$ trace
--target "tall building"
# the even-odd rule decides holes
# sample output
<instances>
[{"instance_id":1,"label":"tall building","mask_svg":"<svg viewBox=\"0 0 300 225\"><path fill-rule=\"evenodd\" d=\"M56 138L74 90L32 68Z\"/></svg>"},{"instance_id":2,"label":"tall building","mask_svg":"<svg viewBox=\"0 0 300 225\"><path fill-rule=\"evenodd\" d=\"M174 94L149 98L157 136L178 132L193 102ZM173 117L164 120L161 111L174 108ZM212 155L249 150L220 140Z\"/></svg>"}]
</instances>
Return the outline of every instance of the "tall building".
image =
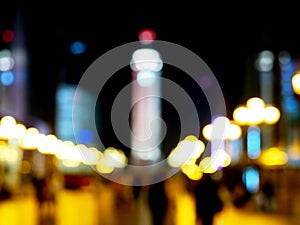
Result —
<instances>
[{"instance_id":1,"label":"tall building","mask_svg":"<svg viewBox=\"0 0 300 225\"><path fill-rule=\"evenodd\" d=\"M131 144L131 160L134 165L143 165L159 160L161 156L161 99L161 84L162 62L159 52L151 47L151 42L154 41L152 35L154 35L153 31L149 30L145 30L140 33L141 48L136 50L133 54L131 59L132 77L132 108L131 125L132 129Z\"/></svg>"}]
</instances>

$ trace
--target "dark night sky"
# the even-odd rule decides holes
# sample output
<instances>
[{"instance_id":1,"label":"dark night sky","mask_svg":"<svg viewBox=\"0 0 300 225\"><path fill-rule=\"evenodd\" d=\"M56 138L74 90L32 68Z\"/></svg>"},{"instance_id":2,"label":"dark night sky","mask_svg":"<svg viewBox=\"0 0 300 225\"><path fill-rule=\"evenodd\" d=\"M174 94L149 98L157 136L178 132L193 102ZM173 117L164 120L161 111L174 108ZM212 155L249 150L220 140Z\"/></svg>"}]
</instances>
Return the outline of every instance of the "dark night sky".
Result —
<instances>
[{"instance_id":1,"label":"dark night sky","mask_svg":"<svg viewBox=\"0 0 300 225\"><path fill-rule=\"evenodd\" d=\"M119 45L138 40L137 31L146 28L150 28L156 31L157 39L172 42L183 46L194 52L206 62L218 79L226 99L229 112L236 105L244 101L244 82L246 63L261 50L271 50L276 54L282 50L290 51L296 58L300 52L300 35L297 14L291 11L296 8L290 5L279 5L275 8L269 6L255 5L239 5L227 6L217 5L209 8L196 4L187 3L183 5L161 5L152 1L138 5L112 2L104 5L101 1L85 1L66 3L59 1L21 1L17 4L11 1L6 3L10 9L2 7L0 18L0 32L12 28L12 22L17 7L22 12L30 65L29 69L31 93L30 101L31 107L31 113L51 123L54 122L54 90L57 84L62 78L62 68L65 68L66 78L69 82L76 83L90 64L102 54ZM73 56L69 50L70 43L77 40L85 41L87 45L87 50L82 56Z\"/></svg>"}]
</instances>

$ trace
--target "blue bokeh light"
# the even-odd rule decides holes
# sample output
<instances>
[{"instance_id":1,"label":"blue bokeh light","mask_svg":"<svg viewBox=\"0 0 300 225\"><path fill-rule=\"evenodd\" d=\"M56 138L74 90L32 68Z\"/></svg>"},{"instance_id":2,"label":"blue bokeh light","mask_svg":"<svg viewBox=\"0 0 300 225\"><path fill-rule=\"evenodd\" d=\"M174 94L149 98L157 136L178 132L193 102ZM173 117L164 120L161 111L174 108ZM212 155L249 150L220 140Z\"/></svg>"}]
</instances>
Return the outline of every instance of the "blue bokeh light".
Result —
<instances>
[{"instance_id":1,"label":"blue bokeh light","mask_svg":"<svg viewBox=\"0 0 300 225\"><path fill-rule=\"evenodd\" d=\"M14 80L14 75L12 71L4 71L6 72L2 72L0 77L1 83L5 86L9 86L13 84Z\"/></svg>"},{"instance_id":2,"label":"blue bokeh light","mask_svg":"<svg viewBox=\"0 0 300 225\"><path fill-rule=\"evenodd\" d=\"M246 187L247 191L251 192L249 193L254 193L258 191L259 189L260 183L260 179L259 172L256 168L252 167L247 167L244 172L243 175L243 181Z\"/></svg>"},{"instance_id":3,"label":"blue bokeh light","mask_svg":"<svg viewBox=\"0 0 300 225\"><path fill-rule=\"evenodd\" d=\"M80 41L74 41L76 42L72 42L70 48L71 53L75 55L79 55L84 53L86 50L86 44Z\"/></svg>"},{"instance_id":4,"label":"blue bokeh light","mask_svg":"<svg viewBox=\"0 0 300 225\"><path fill-rule=\"evenodd\" d=\"M94 139L94 135L92 131L87 129L80 129L82 130L78 130L77 136L75 137L77 137L77 141L83 144L87 144L91 143Z\"/></svg>"}]
</instances>

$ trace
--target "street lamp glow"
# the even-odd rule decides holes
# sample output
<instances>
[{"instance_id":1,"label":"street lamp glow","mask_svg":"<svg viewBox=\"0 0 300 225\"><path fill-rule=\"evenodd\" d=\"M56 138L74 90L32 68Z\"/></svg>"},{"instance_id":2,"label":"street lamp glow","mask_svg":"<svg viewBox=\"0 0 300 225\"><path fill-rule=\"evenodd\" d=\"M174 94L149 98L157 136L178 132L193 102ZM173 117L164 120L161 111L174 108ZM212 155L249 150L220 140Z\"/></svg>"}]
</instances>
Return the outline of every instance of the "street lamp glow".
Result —
<instances>
[{"instance_id":1,"label":"street lamp glow","mask_svg":"<svg viewBox=\"0 0 300 225\"><path fill-rule=\"evenodd\" d=\"M275 108L277 107L271 106L267 106L264 111L264 119L265 123L270 124L274 124L278 121L280 117L280 113L279 109Z\"/></svg>"},{"instance_id":2,"label":"street lamp glow","mask_svg":"<svg viewBox=\"0 0 300 225\"><path fill-rule=\"evenodd\" d=\"M248 109L244 106L240 106L235 109L233 113L233 117L234 121L236 121L238 124L243 125L247 125L248 123Z\"/></svg>"},{"instance_id":3,"label":"street lamp glow","mask_svg":"<svg viewBox=\"0 0 300 225\"><path fill-rule=\"evenodd\" d=\"M109 174L113 172L114 171L114 167L110 165L108 165L104 159L101 159L96 165L96 167L97 171L103 174Z\"/></svg>"},{"instance_id":4,"label":"street lamp glow","mask_svg":"<svg viewBox=\"0 0 300 225\"><path fill-rule=\"evenodd\" d=\"M292 78L292 85L293 89L296 94L300 94L300 72L296 73Z\"/></svg>"},{"instance_id":5,"label":"street lamp glow","mask_svg":"<svg viewBox=\"0 0 300 225\"><path fill-rule=\"evenodd\" d=\"M0 124L1 126L10 127L14 126L16 123L16 121L14 117L10 116L5 116L0 120Z\"/></svg>"},{"instance_id":6,"label":"street lamp glow","mask_svg":"<svg viewBox=\"0 0 300 225\"><path fill-rule=\"evenodd\" d=\"M137 72L137 81L140 86L144 87L148 87L154 84L156 80L156 74L152 71L144 70Z\"/></svg>"},{"instance_id":7,"label":"street lamp glow","mask_svg":"<svg viewBox=\"0 0 300 225\"><path fill-rule=\"evenodd\" d=\"M261 98L255 97L248 99L246 103L246 107L248 108L248 123L251 124L256 125L262 123L264 119L264 113L265 105L264 101Z\"/></svg>"},{"instance_id":8,"label":"street lamp glow","mask_svg":"<svg viewBox=\"0 0 300 225\"><path fill-rule=\"evenodd\" d=\"M203 151L202 146L197 147L194 143L189 141L184 140L180 142L179 143L175 149L173 150L172 151L168 158L169 165L170 165L173 167L180 167L191 162L192 161L194 162Z\"/></svg>"},{"instance_id":9,"label":"street lamp glow","mask_svg":"<svg viewBox=\"0 0 300 225\"><path fill-rule=\"evenodd\" d=\"M53 155L57 152L54 151L58 149L51 144L55 141L53 140L57 140L57 137L54 135L50 134L46 135L44 134L40 134L39 136L40 142L38 143L37 150L43 154L49 154Z\"/></svg>"},{"instance_id":10,"label":"street lamp glow","mask_svg":"<svg viewBox=\"0 0 300 225\"><path fill-rule=\"evenodd\" d=\"M213 173L217 171L216 168L213 167L212 158L209 156L208 156L204 158L200 161L199 166L201 172L205 173L209 173L209 174Z\"/></svg>"},{"instance_id":11,"label":"street lamp glow","mask_svg":"<svg viewBox=\"0 0 300 225\"><path fill-rule=\"evenodd\" d=\"M31 127L27 129L24 136L20 141L20 147L27 150L36 150L39 144L40 144L41 138L40 133L38 129L34 127Z\"/></svg>"},{"instance_id":12,"label":"street lamp glow","mask_svg":"<svg viewBox=\"0 0 300 225\"><path fill-rule=\"evenodd\" d=\"M232 140L236 140L241 137L242 131L240 126L231 122L231 123L226 131L227 131L227 136L226 134L227 139Z\"/></svg>"},{"instance_id":13,"label":"street lamp glow","mask_svg":"<svg viewBox=\"0 0 300 225\"><path fill-rule=\"evenodd\" d=\"M160 55L160 54L157 50L148 48L143 48L135 51L132 56L131 62L131 66L132 70L136 71L140 71L145 70L156 72L160 71L162 69L163 65Z\"/></svg>"},{"instance_id":14,"label":"street lamp glow","mask_svg":"<svg viewBox=\"0 0 300 225\"><path fill-rule=\"evenodd\" d=\"M256 97L251 97L253 98L248 99L246 103L246 107L252 109L262 109L266 106L265 105L264 101L260 98Z\"/></svg>"},{"instance_id":15,"label":"street lamp glow","mask_svg":"<svg viewBox=\"0 0 300 225\"><path fill-rule=\"evenodd\" d=\"M256 97L254 97L247 100L246 105L239 107L234 110L233 117L236 122L241 125L245 125L249 126L247 132L247 154L250 159L257 159L261 154L261 133L259 125L264 124L272 125L279 121L280 115L280 111L275 107L271 105L266 105L263 99ZM266 137L269 138L271 137Z\"/></svg>"},{"instance_id":16,"label":"street lamp glow","mask_svg":"<svg viewBox=\"0 0 300 225\"><path fill-rule=\"evenodd\" d=\"M22 124L16 124L13 129L13 133L11 138L14 138L19 140L25 135L26 131L26 126Z\"/></svg>"},{"instance_id":17,"label":"street lamp glow","mask_svg":"<svg viewBox=\"0 0 300 225\"><path fill-rule=\"evenodd\" d=\"M272 147L263 152L260 158L261 165L262 164L266 166L281 166L285 165L288 161L288 155L283 151L278 148L274 147Z\"/></svg>"},{"instance_id":18,"label":"street lamp glow","mask_svg":"<svg viewBox=\"0 0 300 225\"><path fill-rule=\"evenodd\" d=\"M185 174L192 180L199 180L203 177L203 173L202 173L200 168L197 164L193 163L194 164L188 164L184 165L181 169L181 171Z\"/></svg>"},{"instance_id":19,"label":"street lamp glow","mask_svg":"<svg viewBox=\"0 0 300 225\"><path fill-rule=\"evenodd\" d=\"M261 108L257 107L259 108L254 108L248 109L248 124L251 125L256 125L260 124L264 122L264 108Z\"/></svg>"},{"instance_id":20,"label":"street lamp glow","mask_svg":"<svg viewBox=\"0 0 300 225\"><path fill-rule=\"evenodd\" d=\"M219 116L215 118L212 123L213 127L212 130L212 134L211 139L214 140L224 140L226 137L226 129L229 125L230 124L230 120L227 117L223 116Z\"/></svg>"},{"instance_id":21,"label":"street lamp glow","mask_svg":"<svg viewBox=\"0 0 300 225\"><path fill-rule=\"evenodd\" d=\"M209 125L204 126L202 130L202 133L205 139L207 140L211 140L212 130L212 124L207 124Z\"/></svg>"},{"instance_id":22,"label":"street lamp glow","mask_svg":"<svg viewBox=\"0 0 300 225\"><path fill-rule=\"evenodd\" d=\"M14 134L14 130L16 123L16 121L14 117L10 116L4 116L0 121L0 140L6 140L10 139L13 135Z\"/></svg>"},{"instance_id":23,"label":"street lamp glow","mask_svg":"<svg viewBox=\"0 0 300 225\"><path fill-rule=\"evenodd\" d=\"M230 122L226 124L225 131L224 139L229 140L234 140L238 139L241 135L242 132L240 126L231 121L228 121ZM208 124L202 129L202 133L205 139L210 140L211 140L213 125L214 124Z\"/></svg>"},{"instance_id":24,"label":"street lamp glow","mask_svg":"<svg viewBox=\"0 0 300 225\"><path fill-rule=\"evenodd\" d=\"M178 145L172 150L167 159L168 164L172 167L180 167L187 164L195 163L204 151L205 150L205 146L203 142L198 139L194 140L193 136L188 136L188 137L178 143Z\"/></svg>"},{"instance_id":25,"label":"street lamp glow","mask_svg":"<svg viewBox=\"0 0 300 225\"><path fill-rule=\"evenodd\" d=\"M256 66L259 71L263 72L267 72L272 70L273 66L274 59L274 55L271 51L267 50L261 52L260 53L256 62Z\"/></svg>"},{"instance_id":26,"label":"street lamp glow","mask_svg":"<svg viewBox=\"0 0 300 225\"><path fill-rule=\"evenodd\" d=\"M249 126L262 124L260 123L274 124L278 121L280 117L280 113L279 109L271 105L266 105L264 101L261 98L255 97L248 99L245 106L240 106L235 109L233 113L233 117L234 121L241 125L249 125Z\"/></svg>"},{"instance_id":27,"label":"street lamp glow","mask_svg":"<svg viewBox=\"0 0 300 225\"><path fill-rule=\"evenodd\" d=\"M112 147L110 147L106 149L103 154L103 158L106 164L113 167L122 168L126 166L128 161L127 158L123 152L123 151L117 149Z\"/></svg>"},{"instance_id":28,"label":"street lamp glow","mask_svg":"<svg viewBox=\"0 0 300 225\"><path fill-rule=\"evenodd\" d=\"M82 157L82 163L86 165L96 165L98 161L100 161L103 157L103 153L96 148L94 147L88 147L82 144L78 144L78 146L80 149L80 150Z\"/></svg>"}]
</instances>

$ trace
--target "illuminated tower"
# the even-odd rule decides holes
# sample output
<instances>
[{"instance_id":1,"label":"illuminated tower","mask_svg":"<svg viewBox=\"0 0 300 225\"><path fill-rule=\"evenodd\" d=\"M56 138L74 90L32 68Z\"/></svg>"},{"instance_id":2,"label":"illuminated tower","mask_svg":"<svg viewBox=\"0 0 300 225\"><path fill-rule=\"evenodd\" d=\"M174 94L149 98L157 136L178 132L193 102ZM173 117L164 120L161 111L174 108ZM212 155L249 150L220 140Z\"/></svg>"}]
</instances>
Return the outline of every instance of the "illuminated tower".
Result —
<instances>
[{"instance_id":1,"label":"illuminated tower","mask_svg":"<svg viewBox=\"0 0 300 225\"><path fill-rule=\"evenodd\" d=\"M260 94L261 98L265 101L266 104L274 104L274 69L274 53L268 50L263 50L265 51L260 52L256 61L256 68L258 71L260 86ZM271 147L274 143L275 139L275 135L274 126L262 125L261 135L262 141L262 149L265 149ZM254 129L252 131L255 133Z\"/></svg>"},{"instance_id":2,"label":"illuminated tower","mask_svg":"<svg viewBox=\"0 0 300 225\"><path fill-rule=\"evenodd\" d=\"M131 159L133 164L138 165L148 164L145 162L150 162L157 161L161 155L160 142L161 144L161 102L160 98L161 86L161 72L163 64L159 52L152 48L151 45L155 38L155 32L147 29L141 31L139 34L139 39L142 47L134 52L131 59L132 79L133 82L132 87L132 103L131 126L132 131L131 140Z\"/></svg>"}]
</instances>

